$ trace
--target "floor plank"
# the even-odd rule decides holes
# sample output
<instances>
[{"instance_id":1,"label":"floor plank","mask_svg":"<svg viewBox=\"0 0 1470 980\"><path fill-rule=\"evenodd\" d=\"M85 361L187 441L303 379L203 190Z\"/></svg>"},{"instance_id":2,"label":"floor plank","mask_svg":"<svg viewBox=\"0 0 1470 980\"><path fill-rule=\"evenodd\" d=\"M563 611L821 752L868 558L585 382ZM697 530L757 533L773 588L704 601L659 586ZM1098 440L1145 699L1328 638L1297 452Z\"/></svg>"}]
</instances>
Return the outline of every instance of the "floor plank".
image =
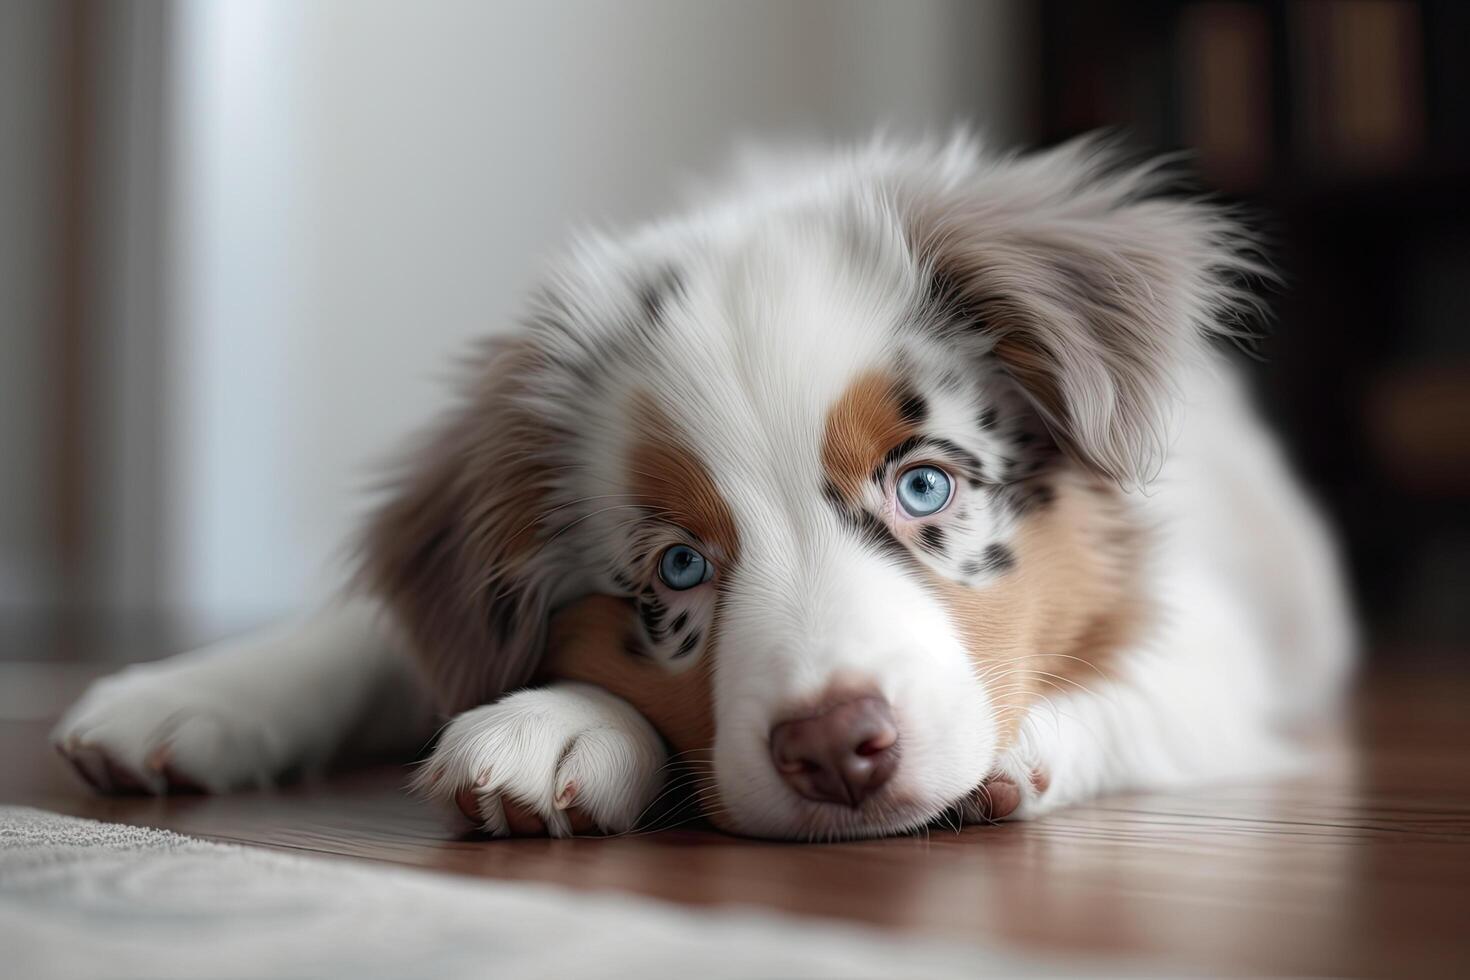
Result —
<instances>
[{"instance_id":1,"label":"floor plank","mask_svg":"<svg viewBox=\"0 0 1470 980\"><path fill-rule=\"evenodd\" d=\"M1275 782L1210 788L1180 795L1114 797L1031 824L932 831L925 837L815 846L749 841L691 827L614 839L489 841L473 837L400 791L406 772L396 766L349 773L318 784L217 798L103 799L88 794L44 744L51 718L97 669L88 665L0 664L0 802L21 802L75 815L163 827L214 839L402 864L451 873L629 891L696 905L753 904L797 914L829 916L906 932L956 938L985 937L1040 950L1159 957L1184 967L1234 973L1467 975L1470 971L1470 734L1470 675L1449 669L1376 675L1364 683L1341 743L1314 772Z\"/></svg>"}]
</instances>

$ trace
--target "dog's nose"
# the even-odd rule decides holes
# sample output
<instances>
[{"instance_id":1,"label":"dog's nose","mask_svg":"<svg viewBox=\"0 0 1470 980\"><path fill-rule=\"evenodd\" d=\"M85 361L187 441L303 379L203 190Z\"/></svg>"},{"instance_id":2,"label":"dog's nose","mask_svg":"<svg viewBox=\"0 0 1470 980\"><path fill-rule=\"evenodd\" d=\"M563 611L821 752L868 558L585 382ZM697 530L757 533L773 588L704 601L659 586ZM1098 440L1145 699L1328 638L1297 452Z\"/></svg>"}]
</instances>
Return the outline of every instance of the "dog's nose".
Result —
<instances>
[{"instance_id":1,"label":"dog's nose","mask_svg":"<svg viewBox=\"0 0 1470 980\"><path fill-rule=\"evenodd\" d=\"M770 730L771 757L780 775L795 791L807 799L855 807L886 783L896 769L898 732L889 704L879 696L866 696L835 705L818 715L779 723Z\"/></svg>"}]
</instances>

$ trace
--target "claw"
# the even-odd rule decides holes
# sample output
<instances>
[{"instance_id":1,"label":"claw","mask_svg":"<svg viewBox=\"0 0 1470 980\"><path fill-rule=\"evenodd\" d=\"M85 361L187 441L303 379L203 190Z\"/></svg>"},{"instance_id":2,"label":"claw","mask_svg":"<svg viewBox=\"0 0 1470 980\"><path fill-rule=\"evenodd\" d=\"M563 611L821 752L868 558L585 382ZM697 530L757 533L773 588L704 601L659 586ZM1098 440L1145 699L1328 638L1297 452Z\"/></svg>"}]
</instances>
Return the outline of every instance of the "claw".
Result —
<instances>
[{"instance_id":1,"label":"claw","mask_svg":"<svg viewBox=\"0 0 1470 980\"><path fill-rule=\"evenodd\" d=\"M559 810L567 810L575 803L578 790L577 784L573 781L569 781L563 786L554 799L554 805Z\"/></svg>"},{"instance_id":2,"label":"claw","mask_svg":"<svg viewBox=\"0 0 1470 980\"><path fill-rule=\"evenodd\" d=\"M465 817L478 827L483 823L480 815L478 799L472 789L461 789L455 795L456 804Z\"/></svg>"},{"instance_id":3,"label":"claw","mask_svg":"<svg viewBox=\"0 0 1470 980\"><path fill-rule=\"evenodd\" d=\"M1049 788L1050 780L1049 774L1040 769L1033 769L1030 774L1030 781L1034 790L1039 794L1044 793Z\"/></svg>"},{"instance_id":4,"label":"claw","mask_svg":"<svg viewBox=\"0 0 1470 980\"><path fill-rule=\"evenodd\" d=\"M100 793L106 793L108 789L101 775L92 768L90 756L80 745L74 737L69 739L66 747L58 747L60 752L78 775L94 790Z\"/></svg>"},{"instance_id":5,"label":"claw","mask_svg":"<svg viewBox=\"0 0 1470 980\"><path fill-rule=\"evenodd\" d=\"M548 830L545 821L531 808L512 799L502 798L502 804L507 824L512 836L547 836Z\"/></svg>"},{"instance_id":6,"label":"claw","mask_svg":"<svg viewBox=\"0 0 1470 980\"><path fill-rule=\"evenodd\" d=\"M161 773L167 768L172 756L172 744L165 742L155 748L145 759L145 766L152 771Z\"/></svg>"}]
</instances>

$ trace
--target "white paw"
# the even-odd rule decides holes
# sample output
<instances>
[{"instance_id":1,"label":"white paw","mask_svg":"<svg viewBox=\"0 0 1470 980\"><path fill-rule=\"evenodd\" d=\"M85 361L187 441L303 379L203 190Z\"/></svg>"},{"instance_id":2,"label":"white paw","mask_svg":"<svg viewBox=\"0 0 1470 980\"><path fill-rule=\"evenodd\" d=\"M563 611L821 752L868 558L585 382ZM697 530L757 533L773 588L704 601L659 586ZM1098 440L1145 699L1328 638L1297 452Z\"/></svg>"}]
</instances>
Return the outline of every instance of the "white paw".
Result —
<instances>
[{"instance_id":1,"label":"white paw","mask_svg":"<svg viewBox=\"0 0 1470 980\"><path fill-rule=\"evenodd\" d=\"M666 752L657 731L630 704L595 686L562 682L546 688L524 690L458 716L449 724L415 781L417 790L446 801L453 800L488 833L498 836L544 833L559 837L594 829L608 834L631 830L657 795L663 781Z\"/></svg>"},{"instance_id":2,"label":"white paw","mask_svg":"<svg viewBox=\"0 0 1470 980\"><path fill-rule=\"evenodd\" d=\"M283 769L284 748L258 714L242 708L238 698L199 682L191 672L166 663L135 666L95 682L62 719L50 735L54 745L88 782L103 793L145 792L159 794L173 790L220 791L267 784Z\"/></svg>"}]
</instances>

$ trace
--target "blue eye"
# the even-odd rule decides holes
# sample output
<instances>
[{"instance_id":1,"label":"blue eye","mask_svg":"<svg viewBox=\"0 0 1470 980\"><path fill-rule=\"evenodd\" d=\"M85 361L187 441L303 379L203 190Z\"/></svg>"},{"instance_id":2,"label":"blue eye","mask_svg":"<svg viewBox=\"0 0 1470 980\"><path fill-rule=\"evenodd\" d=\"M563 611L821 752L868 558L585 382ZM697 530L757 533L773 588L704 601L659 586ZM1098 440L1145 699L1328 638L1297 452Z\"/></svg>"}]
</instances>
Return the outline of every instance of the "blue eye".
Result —
<instances>
[{"instance_id":1,"label":"blue eye","mask_svg":"<svg viewBox=\"0 0 1470 980\"><path fill-rule=\"evenodd\" d=\"M935 466L921 465L907 470L899 476L897 484L897 499L903 511L911 517L924 517L932 515L942 509L950 498L952 486L949 476Z\"/></svg>"},{"instance_id":2,"label":"blue eye","mask_svg":"<svg viewBox=\"0 0 1470 980\"><path fill-rule=\"evenodd\" d=\"M685 545L675 545L665 550L660 559L658 571L660 579L670 588L677 591L687 590L705 582L712 576L712 566L700 553Z\"/></svg>"}]
</instances>

